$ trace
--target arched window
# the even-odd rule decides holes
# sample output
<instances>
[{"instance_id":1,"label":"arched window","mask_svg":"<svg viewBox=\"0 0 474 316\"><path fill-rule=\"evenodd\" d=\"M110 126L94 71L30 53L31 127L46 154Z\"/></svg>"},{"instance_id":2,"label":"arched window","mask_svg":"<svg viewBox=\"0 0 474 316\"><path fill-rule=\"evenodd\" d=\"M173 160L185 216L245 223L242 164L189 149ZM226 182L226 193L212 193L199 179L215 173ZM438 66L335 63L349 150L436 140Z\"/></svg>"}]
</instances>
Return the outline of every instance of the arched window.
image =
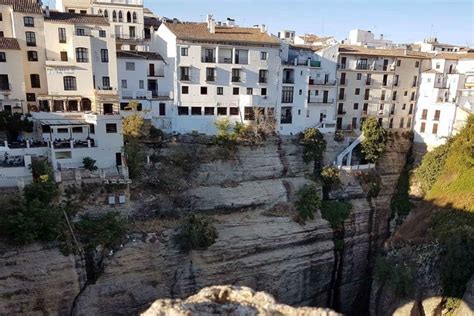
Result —
<instances>
[{"instance_id":1,"label":"arched window","mask_svg":"<svg viewBox=\"0 0 474 316\"><path fill-rule=\"evenodd\" d=\"M100 8L98 11L98 15L102 15L102 10Z\"/></svg>"},{"instance_id":2,"label":"arched window","mask_svg":"<svg viewBox=\"0 0 474 316\"><path fill-rule=\"evenodd\" d=\"M127 15L127 22L130 23L131 23L131 14L128 10Z\"/></svg>"},{"instance_id":3,"label":"arched window","mask_svg":"<svg viewBox=\"0 0 474 316\"><path fill-rule=\"evenodd\" d=\"M92 107L91 106L91 100L87 98L83 98L81 101L82 111L87 112L87 111L91 111Z\"/></svg>"},{"instance_id":4,"label":"arched window","mask_svg":"<svg viewBox=\"0 0 474 316\"><path fill-rule=\"evenodd\" d=\"M64 77L63 78L64 86L64 90L69 91L73 91L77 90L76 77L72 76L66 76Z\"/></svg>"},{"instance_id":5,"label":"arched window","mask_svg":"<svg viewBox=\"0 0 474 316\"><path fill-rule=\"evenodd\" d=\"M122 11L119 11L119 15L118 18L119 22L123 22L123 16Z\"/></svg>"},{"instance_id":6,"label":"arched window","mask_svg":"<svg viewBox=\"0 0 474 316\"><path fill-rule=\"evenodd\" d=\"M76 48L76 61L79 63L84 63L88 62L88 49L86 48L78 47L80 48Z\"/></svg>"},{"instance_id":7,"label":"arched window","mask_svg":"<svg viewBox=\"0 0 474 316\"><path fill-rule=\"evenodd\" d=\"M137 23L137 16L136 12L133 12L133 23Z\"/></svg>"},{"instance_id":8,"label":"arched window","mask_svg":"<svg viewBox=\"0 0 474 316\"><path fill-rule=\"evenodd\" d=\"M106 10L108 9L104 10L104 17L108 18L108 10Z\"/></svg>"},{"instance_id":9,"label":"arched window","mask_svg":"<svg viewBox=\"0 0 474 316\"><path fill-rule=\"evenodd\" d=\"M117 22L117 15L115 10L114 10L112 15L113 21L113 22Z\"/></svg>"}]
</instances>

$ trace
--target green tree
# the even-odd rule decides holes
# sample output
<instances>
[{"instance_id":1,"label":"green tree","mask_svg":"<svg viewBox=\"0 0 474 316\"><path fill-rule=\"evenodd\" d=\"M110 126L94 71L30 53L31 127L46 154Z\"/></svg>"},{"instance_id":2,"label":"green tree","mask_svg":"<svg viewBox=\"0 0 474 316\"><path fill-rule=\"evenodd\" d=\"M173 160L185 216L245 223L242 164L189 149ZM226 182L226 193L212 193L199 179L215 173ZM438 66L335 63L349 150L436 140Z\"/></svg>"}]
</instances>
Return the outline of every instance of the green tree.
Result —
<instances>
[{"instance_id":1,"label":"green tree","mask_svg":"<svg viewBox=\"0 0 474 316\"><path fill-rule=\"evenodd\" d=\"M33 124L27 117L22 114L18 113L11 113L4 111L0 111L0 131L6 132L9 141L15 141L21 132L26 132L31 133L33 130Z\"/></svg>"},{"instance_id":2,"label":"green tree","mask_svg":"<svg viewBox=\"0 0 474 316\"><path fill-rule=\"evenodd\" d=\"M177 236L177 241L182 249L188 251L192 249L199 250L207 248L214 243L218 236L217 232L213 224L213 220L209 217L204 215L198 214L192 214L186 218L184 223L181 227L180 232Z\"/></svg>"},{"instance_id":3,"label":"green tree","mask_svg":"<svg viewBox=\"0 0 474 316\"><path fill-rule=\"evenodd\" d=\"M388 133L378 122L375 118L369 118L363 123L362 130L364 135L364 139L361 143L361 152L366 160L372 162L376 162L379 157L385 152L386 148L387 137Z\"/></svg>"},{"instance_id":4,"label":"green tree","mask_svg":"<svg viewBox=\"0 0 474 316\"><path fill-rule=\"evenodd\" d=\"M83 167L88 170L91 171L95 171L99 168L96 165L96 160L95 160L90 157L84 157L83 160Z\"/></svg>"},{"instance_id":5,"label":"green tree","mask_svg":"<svg viewBox=\"0 0 474 316\"><path fill-rule=\"evenodd\" d=\"M343 202L330 200L322 201L321 210L322 218L330 222L332 229L339 229L343 226L344 222L348 217L352 208L352 204L348 202Z\"/></svg>"},{"instance_id":6,"label":"green tree","mask_svg":"<svg viewBox=\"0 0 474 316\"><path fill-rule=\"evenodd\" d=\"M330 190L340 183L339 172L339 170L335 167L331 166L327 166L322 169L320 175L323 182L324 187L326 190Z\"/></svg>"},{"instance_id":7,"label":"green tree","mask_svg":"<svg viewBox=\"0 0 474 316\"><path fill-rule=\"evenodd\" d=\"M303 147L304 145L303 154L303 158L305 163L314 162L314 172L317 174L321 168L323 160L323 156L326 149L326 142L322 133L316 128L307 128L303 133Z\"/></svg>"},{"instance_id":8,"label":"green tree","mask_svg":"<svg viewBox=\"0 0 474 316\"><path fill-rule=\"evenodd\" d=\"M126 160L129 172L130 179L136 179L140 177L142 173L145 162L145 157L142 146L137 139L131 138L126 142L125 147L125 152Z\"/></svg>"},{"instance_id":9,"label":"green tree","mask_svg":"<svg viewBox=\"0 0 474 316\"><path fill-rule=\"evenodd\" d=\"M41 181L43 182L52 180L53 174L53 170L51 166L47 160L45 159L38 158L36 159L32 159L32 164L31 162L30 169L31 169L34 181L37 182Z\"/></svg>"},{"instance_id":10,"label":"green tree","mask_svg":"<svg viewBox=\"0 0 474 316\"><path fill-rule=\"evenodd\" d=\"M92 217L86 216L81 218L81 220L74 225L77 232L86 250L93 250L100 245L107 249L110 249L119 245L126 233L127 229L127 222L116 213L108 213L99 217Z\"/></svg>"},{"instance_id":11,"label":"green tree","mask_svg":"<svg viewBox=\"0 0 474 316\"><path fill-rule=\"evenodd\" d=\"M298 191L297 195L298 199L295 204L296 208L298 212L299 219L303 222L309 219L314 219L314 215L321 206L320 193L318 189L315 184L311 184L305 186Z\"/></svg>"},{"instance_id":12,"label":"green tree","mask_svg":"<svg viewBox=\"0 0 474 316\"><path fill-rule=\"evenodd\" d=\"M124 118L122 122L123 126L123 133L126 138L137 138L141 137L143 133L142 128L144 124L144 119L142 115L138 113L134 113Z\"/></svg>"}]
</instances>

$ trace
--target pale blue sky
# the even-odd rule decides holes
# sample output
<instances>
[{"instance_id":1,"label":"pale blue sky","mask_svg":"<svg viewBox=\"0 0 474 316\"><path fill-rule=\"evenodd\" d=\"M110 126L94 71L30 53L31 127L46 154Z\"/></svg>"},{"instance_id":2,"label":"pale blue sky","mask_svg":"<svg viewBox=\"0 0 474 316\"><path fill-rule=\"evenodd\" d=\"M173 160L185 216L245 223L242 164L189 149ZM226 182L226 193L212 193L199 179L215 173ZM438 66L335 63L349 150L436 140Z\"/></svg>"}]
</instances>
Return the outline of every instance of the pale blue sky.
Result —
<instances>
[{"instance_id":1,"label":"pale blue sky","mask_svg":"<svg viewBox=\"0 0 474 316\"><path fill-rule=\"evenodd\" d=\"M168 17L191 21L202 21L208 13L212 13L216 19L224 21L228 17L233 17L239 25L266 24L271 32L276 34L280 29L291 29L300 34L309 33L332 35L340 40L347 37L350 29L358 28L363 29L370 29L377 34L383 33L386 38L399 42L412 42L421 40L431 34L437 36L441 42L465 45L467 43L474 47L474 0L352 0L348 1L340 0L192 0L145 0L145 5L158 14Z\"/></svg>"}]
</instances>

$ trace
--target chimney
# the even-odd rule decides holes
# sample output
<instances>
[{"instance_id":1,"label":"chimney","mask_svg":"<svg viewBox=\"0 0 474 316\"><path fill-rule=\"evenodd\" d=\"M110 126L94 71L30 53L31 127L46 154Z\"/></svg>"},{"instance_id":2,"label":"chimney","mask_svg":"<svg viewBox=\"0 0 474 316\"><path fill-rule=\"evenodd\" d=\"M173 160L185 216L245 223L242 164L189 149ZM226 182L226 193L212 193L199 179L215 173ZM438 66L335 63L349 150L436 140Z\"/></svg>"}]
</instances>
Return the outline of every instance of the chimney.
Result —
<instances>
[{"instance_id":1,"label":"chimney","mask_svg":"<svg viewBox=\"0 0 474 316\"><path fill-rule=\"evenodd\" d=\"M214 19L212 17L208 22L208 28L209 32L213 34L215 33L216 23Z\"/></svg>"},{"instance_id":2,"label":"chimney","mask_svg":"<svg viewBox=\"0 0 474 316\"><path fill-rule=\"evenodd\" d=\"M175 26L178 22L178 19L177 18L173 18L173 23Z\"/></svg>"},{"instance_id":3,"label":"chimney","mask_svg":"<svg viewBox=\"0 0 474 316\"><path fill-rule=\"evenodd\" d=\"M50 16L50 11L49 6L46 6L45 8L44 15L45 13L45 17L49 18Z\"/></svg>"},{"instance_id":4,"label":"chimney","mask_svg":"<svg viewBox=\"0 0 474 316\"><path fill-rule=\"evenodd\" d=\"M383 34L380 34L380 40L383 40L384 39Z\"/></svg>"},{"instance_id":5,"label":"chimney","mask_svg":"<svg viewBox=\"0 0 474 316\"><path fill-rule=\"evenodd\" d=\"M265 24L261 24L263 25L260 25L260 29L261 33L265 33L266 32L266 28Z\"/></svg>"},{"instance_id":6,"label":"chimney","mask_svg":"<svg viewBox=\"0 0 474 316\"><path fill-rule=\"evenodd\" d=\"M235 25L235 20L231 18L227 18L227 26L230 27L234 27Z\"/></svg>"}]
</instances>

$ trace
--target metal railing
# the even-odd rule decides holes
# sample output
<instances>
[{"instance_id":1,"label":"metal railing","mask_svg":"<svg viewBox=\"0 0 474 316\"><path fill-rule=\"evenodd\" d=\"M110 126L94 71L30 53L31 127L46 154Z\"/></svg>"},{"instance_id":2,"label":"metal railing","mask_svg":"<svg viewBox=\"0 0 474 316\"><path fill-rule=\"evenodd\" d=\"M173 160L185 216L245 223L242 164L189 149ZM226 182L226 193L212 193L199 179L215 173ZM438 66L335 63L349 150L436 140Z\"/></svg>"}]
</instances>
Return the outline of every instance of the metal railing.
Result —
<instances>
[{"instance_id":1,"label":"metal railing","mask_svg":"<svg viewBox=\"0 0 474 316\"><path fill-rule=\"evenodd\" d=\"M311 98L312 97L308 98L308 103L315 103L328 104L332 104L334 102L334 98L323 98L325 97Z\"/></svg>"}]
</instances>

